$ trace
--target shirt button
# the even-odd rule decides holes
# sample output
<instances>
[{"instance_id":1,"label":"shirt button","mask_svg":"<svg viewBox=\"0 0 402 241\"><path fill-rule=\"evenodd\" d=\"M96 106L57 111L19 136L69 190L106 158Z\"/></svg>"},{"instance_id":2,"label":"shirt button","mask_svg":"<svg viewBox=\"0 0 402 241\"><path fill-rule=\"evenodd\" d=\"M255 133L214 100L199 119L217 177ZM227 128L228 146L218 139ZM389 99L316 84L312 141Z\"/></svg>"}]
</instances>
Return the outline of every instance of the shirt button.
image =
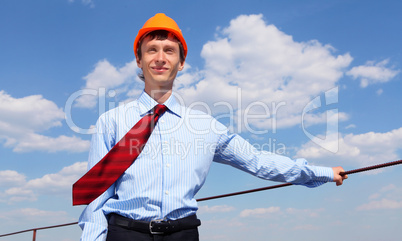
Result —
<instances>
[{"instance_id":1,"label":"shirt button","mask_svg":"<svg viewBox=\"0 0 402 241\"><path fill-rule=\"evenodd\" d=\"M169 168L171 166L168 162L168 164L166 164L166 167Z\"/></svg>"},{"instance_id":2,"label":"shirt button","mask_svg":"<svg viewBox=\"0 0 402 241\"><path fill-rule=\"evenodd\" d=\"M165 121L164 120L160 120L161 123L165 123Z\"/></svg>"},{"instance_id":3,"label":"shirt button","mask_svg":"<svg viewBox=\"0 0 402 241\"><path fill-rule=\"evenodd\" d=\"M168 195L169 195L169 191L165 191L165 194Z\"/></svg>"}]
</instances>

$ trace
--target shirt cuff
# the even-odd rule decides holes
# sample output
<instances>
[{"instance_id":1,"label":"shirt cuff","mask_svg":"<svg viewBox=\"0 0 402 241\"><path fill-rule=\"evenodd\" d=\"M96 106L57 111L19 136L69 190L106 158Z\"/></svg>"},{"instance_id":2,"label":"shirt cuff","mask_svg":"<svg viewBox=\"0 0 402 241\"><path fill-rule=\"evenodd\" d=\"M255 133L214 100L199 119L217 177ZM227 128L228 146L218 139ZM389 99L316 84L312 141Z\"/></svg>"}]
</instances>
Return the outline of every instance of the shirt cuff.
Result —
<instances>
[{"instance_id":1,"label":"shirt cuff","mask_svg":"<svg viewBox=\"0 0 402 241\"><path fill-rule=\"evenodd\" d=\"M317 187L324 184L328 182L333 182L334 176L334 174L332 168L328 167L316 166L309 166L306 160L304 159L297 159L296 161L297 163L307 165L305 166L309 168L312 173L311 180L300 185L302 185L311 188Z\"/></svg>"},{"instance_id":2,"label":"shirt cuff","mask_svg":"<svg viewBox=\"0 0 402 241\"><path fill-rule=\"evenodd\" d=\"M334 174L332 168L328 167L316 167L317 170L316 175L316 181L327 182L333 182L334 178Z\"/></svg>"}]
</instances>

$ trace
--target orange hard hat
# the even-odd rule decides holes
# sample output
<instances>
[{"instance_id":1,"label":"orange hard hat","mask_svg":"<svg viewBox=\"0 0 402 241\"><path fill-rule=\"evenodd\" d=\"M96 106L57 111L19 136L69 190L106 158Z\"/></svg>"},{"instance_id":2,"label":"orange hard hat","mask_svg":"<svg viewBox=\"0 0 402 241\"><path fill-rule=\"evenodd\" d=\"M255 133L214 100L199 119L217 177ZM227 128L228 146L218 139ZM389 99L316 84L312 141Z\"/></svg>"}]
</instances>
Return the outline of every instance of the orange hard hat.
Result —
<instances>
[{"instance_id":1,"label":"orange hard hat","mask_svg":"<svg viewBox=\"0 0 402 241\"><path fill-rule=\"evenodd\" d=\"M177 24L172 18L168 17L163 13L157 13L156 15L147 20L143 26L139 31L135 39L134 44L134 51L136 58L137 56L137 52L138 44L142 37L146 34L152 31L159 30L165 30L170 32L175 35L182 45L184 50L184 57L186 57L187 53L187 46L181 31Z\"/></svg>"}]
</instances>

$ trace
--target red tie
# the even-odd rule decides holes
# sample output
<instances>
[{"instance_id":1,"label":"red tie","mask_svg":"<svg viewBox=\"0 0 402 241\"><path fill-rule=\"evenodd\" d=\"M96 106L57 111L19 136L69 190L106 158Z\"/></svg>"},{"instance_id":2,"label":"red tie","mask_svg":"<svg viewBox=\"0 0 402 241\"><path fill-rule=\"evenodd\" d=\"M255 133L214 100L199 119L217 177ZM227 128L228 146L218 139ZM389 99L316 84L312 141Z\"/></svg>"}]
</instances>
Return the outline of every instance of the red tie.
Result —
<instances>
[{"instance_id":1,"label":"red tie","mask_svg":"<svg viewBox=\"0 0 402 241\"><path fill-rule=\"evenodd\" d=\"M156 105L152 115L152 113L145 116L138 122L134 126L104 157L73 185L73 205L78 205L89 204L109 188L132 164L141 152L153 130L159 117L167 110L167 107L163 105Z\"/></svg>"}]
</instances>

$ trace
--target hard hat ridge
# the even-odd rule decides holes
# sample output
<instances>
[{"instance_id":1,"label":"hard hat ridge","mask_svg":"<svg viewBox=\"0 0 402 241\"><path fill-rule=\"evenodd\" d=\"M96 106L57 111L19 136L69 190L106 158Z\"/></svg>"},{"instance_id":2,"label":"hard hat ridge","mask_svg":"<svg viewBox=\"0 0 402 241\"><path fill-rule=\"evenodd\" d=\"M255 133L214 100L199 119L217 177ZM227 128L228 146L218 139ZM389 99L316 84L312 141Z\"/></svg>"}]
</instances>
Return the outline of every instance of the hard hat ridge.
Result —
<instances>
[{"instance_id":1,"label":"hard hat ridge","mask_svg":"<svg viewBox=\"0 0 402 241\"><path fill-rule=\"evenodd\" d=\"M159 30L165 30L170 32L175 35L179 41L180 41L183 46L184 53L184 57L186 57L187 53L187 46L181 31L177 24L172 18L168 17L163 13L157 13L156 15L147 20L143 26L139 31L135 39L134 44L134 52L136 57L138 57L137 54L138 47L139 42L143 36L152 31Z\"/></svg>"}]
</instances>

